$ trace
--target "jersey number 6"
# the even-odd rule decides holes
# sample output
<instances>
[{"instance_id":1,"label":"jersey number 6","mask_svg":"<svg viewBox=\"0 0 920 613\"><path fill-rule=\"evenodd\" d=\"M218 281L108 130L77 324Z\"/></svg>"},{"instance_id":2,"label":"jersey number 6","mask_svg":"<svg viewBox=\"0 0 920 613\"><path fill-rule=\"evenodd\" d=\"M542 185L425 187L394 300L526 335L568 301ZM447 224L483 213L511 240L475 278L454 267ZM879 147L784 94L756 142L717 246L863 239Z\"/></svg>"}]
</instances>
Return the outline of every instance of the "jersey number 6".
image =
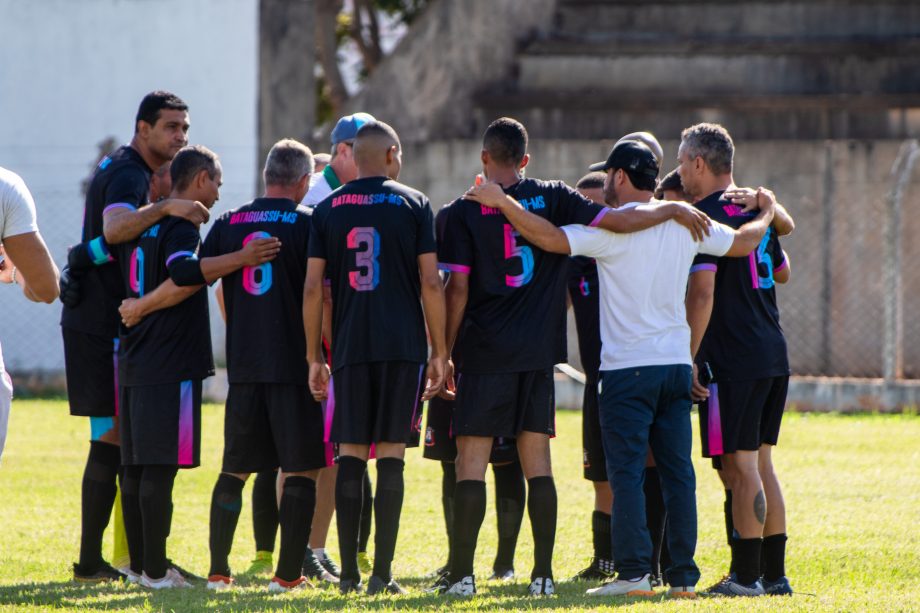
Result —
<instances>
[{"instance_id":1,"label":"jersey number 6","mask_svg":"<svg viewBox=\"0 0 920 613\"><path fill-rule=\"evenodd\" d=\"M355 227L347 234L347 248L360 250L356 252L356 266L363 269L349 272L349 282L352 288L357 291L370 291L375 289L379 282L379 265L378 258L380 250L380 239L379 234L374 227Z\"/></svg>"},{"instance_id":2,"label":"jersey number 6","mask_svg":"<svg viewBox=\"0 0 920 613\"><path fill-rule=\"evenodd\" d=\"M258 266L247 266L242 268L243 278L242 279L244 290L251 295L258 296L265 294L272 285L272 267L270 261ZM262 231L258 231L247 235L243 241L243 247L252 240L272 237L269 233Z\"/></svg>"}]
</instances>

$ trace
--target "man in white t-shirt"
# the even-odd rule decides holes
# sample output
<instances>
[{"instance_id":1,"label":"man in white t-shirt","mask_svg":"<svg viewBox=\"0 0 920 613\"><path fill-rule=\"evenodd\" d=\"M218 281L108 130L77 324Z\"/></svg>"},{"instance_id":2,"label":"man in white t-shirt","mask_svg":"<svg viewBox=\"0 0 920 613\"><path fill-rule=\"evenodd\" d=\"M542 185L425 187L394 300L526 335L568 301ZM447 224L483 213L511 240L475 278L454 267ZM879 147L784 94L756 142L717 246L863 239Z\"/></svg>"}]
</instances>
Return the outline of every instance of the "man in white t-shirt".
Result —
<instances>
[{"instance_id":1,"label":"man in white t-shirt","mask_svg":"<svg viewBox=\"0 0 920 613\"><path fill-rule=\"evenodd\" d=\"M31 301L51 303L58 297L58 271L38 230L35 205L32 197L24 182L17 174L0 167L0 283L14 283L20 285L25 296ZM0 457L4 447L12 396L12 382L5 369L2 354L0 350Z\"/></svg>"},{"instance_id":2,"label":"man in white t-shirt","mask_svg":"<svg viewBox=\"0 0 920 613\"><path fill-rule=\"evenodd\" d=\"M649 444L657 462L669 518L668 544L673 562L666 572L672 597L693 597L700 573L693 559L697 534L694 472L691 459L691 381L690 330L685 318L684 297L691 264L697 253L734 256L747 255L757 247L774 215L771 208L762 210L755 220L737 230L716 223L698 241L682 226L672 220L633 234L614 234L601 229L570 225L558 228L530 212L491 184L472 188L466 197L500 210L523 237L546 251L593 257L597 261L600 285L602 342L600 416L607 470L614 494L613 517L613 552L618 578L587 593L595 595L654 595L650 582L652 543L646 526L643 474ZM627 142L616 145L606 161L591 166L591 170L605 170L604 196L607 203L618 208L659 206L652 198L659 166L653 152L641 142Z\"/></svg>"},{"instance_id":3,"label":"man in white t-shirt","mask_svg":"<svg viewBox=\"0 0 920 613\"><path fill-rule=\"evenodd\" d=\"M357 132L361 127L376 120L373 116L367 113L360 112L350 115L344 116L338 120L331 133L330 139L332 144L331 157L327 165L311 175L308 192L304 199L303 204L309 206L315 205L323 200L337 188L357 178L357 168L354 160L353 147Z\"/></svg>"}]
</instances>

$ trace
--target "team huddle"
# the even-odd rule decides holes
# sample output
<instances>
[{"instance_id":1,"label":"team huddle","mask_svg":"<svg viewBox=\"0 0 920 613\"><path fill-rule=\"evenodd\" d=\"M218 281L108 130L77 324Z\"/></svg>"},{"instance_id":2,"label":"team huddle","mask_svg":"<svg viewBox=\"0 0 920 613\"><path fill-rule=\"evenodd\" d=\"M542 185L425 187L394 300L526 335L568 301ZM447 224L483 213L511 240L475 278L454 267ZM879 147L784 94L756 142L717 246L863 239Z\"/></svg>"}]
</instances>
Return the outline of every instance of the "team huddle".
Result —
<instances>
[{"instance_id":1,"label":"team huddle","mask_svg":"<svg viewBox=\"0 0 920 613\"><path fill-rule=\"evenodd\" d=\"M134 139L100 161L87 190L82 242L71 249L61 279L62 323L70 413L91 417L91 444L83 481L80 557L73 570L77 581L127 580L152 589L187 587L199 581L215 590L232 589L235 579L228 560L249 475L257 474L252 504L257 551L253 569L273 571L270 593L306 588L312 580L334 582L342 593L402 594L393 566L403 503L406 448L422 446L424 457L440 462L448 560L432 574L431 593L472 596L477 590L472 561L486 510L485 470L493 465L499 541L491 579L513 581L515 550L525 508L533 530L534 556L527 594L546 597L556 592L553 563L558 504L549 443L555 432L554 364L566 362L566 303L574 309L586 382L583 409L584 477L594 483L593 559L573 580L602 581L589 595L653 595L659 585L672 597L696 597L696 485L691 459L691 404L699 402L703 454L712 459L726 490L725 519L732 564L728 575L705 593L729 597L793 593L785 574L785 509L771 460L784 408L789 369L774 287L788 279L791 268L777 237L793 231L793 220L768 189L736 188L732 179L733 142L722 126L701 123L682 132L678 168L659 181L662 147L649 132L626 135L575 187L527 177L527 129L513 118L497 118L483 134L480 174L467 192L435 212L425 194L397 181L403 161L399 137L390 126L363 112L341 118L331 133L332 153L318 172L319 156L291 138L275 143L263 164L264 195L217 218L204 238L198 229L219 197L223 169L215 152L188 142L189 107L169 91L148 93L138 109ZM176 472L200 464L202 381L214 373L206 285L213 285L226 325L227 395L222 466L211 496L208 578L197 577L167 558ZM102 536L115 505L116 553L111 565L102 556ZM332 560L324 541L335 511L341 567ZM371 459L376 462L376 487L367 476ZM271 556L280 526L278 564ZM366 552L373 531L373 560Z\"/></svg>"}]
</instances>

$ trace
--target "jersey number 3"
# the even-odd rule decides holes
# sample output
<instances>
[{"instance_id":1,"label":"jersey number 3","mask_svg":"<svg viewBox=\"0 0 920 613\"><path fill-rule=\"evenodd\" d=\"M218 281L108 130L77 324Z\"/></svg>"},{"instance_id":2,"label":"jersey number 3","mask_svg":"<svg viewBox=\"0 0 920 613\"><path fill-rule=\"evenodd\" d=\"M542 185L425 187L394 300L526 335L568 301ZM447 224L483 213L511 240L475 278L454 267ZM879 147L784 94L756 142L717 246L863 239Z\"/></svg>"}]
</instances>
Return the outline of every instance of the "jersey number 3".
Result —
<instances>
[{"instance_id":1,"label":"jersey number 3","mask_svg":"<svg viewBox=\"0 0 920 613\"><path fill-rule=\"evenodd\" d=\"M504 224L504 251L506 260L513 258L520 258L521 261L522 273L518 275L505 275L506 285L509 287L520 287L530 282L533 276L534 266L534 258L532 249L528 246L518 246L516 240L521 235L509 224Z\"/></svg>"},{"instance_id":2,"label":"jersey number 3","mask_svg":"<svg viewBox=\"0 0 920 613\"><path fill-rule=\"evenodd\" d=\"M380 239L379 234L374 227L355 227L347 234L347 248L352 249L357 249L355 264L360 270L348 272L349 282L352 288L357 291L370 291L375 289L379 282L380 269L378 259L380 251Z\"/></svg>"},{"instance_id":3,"label":"jersey number 3","mask_svg":"<svg viewBox=\"0 0 920 613\"><path fill-rule=\"evenodd\" d=\"M242 277L243 287L246 292L255 296L260 296L266 293L272 285L273 279L271 262L267 262L258 266L247 266L242 268ZM246 236L243 241L243 247L252 240L272 237L269 233L262 231L257 231Z\"/></svg>"}]
</instances>

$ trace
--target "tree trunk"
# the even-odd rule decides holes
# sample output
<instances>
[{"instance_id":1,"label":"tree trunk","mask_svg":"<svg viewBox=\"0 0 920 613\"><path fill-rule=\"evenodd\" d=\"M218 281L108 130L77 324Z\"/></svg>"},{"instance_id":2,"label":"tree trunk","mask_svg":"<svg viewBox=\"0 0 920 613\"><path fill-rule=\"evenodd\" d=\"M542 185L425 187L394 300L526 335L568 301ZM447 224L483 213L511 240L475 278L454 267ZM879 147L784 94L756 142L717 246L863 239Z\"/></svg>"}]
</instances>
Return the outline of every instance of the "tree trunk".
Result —
<instances>
[{"instance_id":1,"label":"tree trunk","mask_svg":"<svg viewBox=\"0 0 920 613\"><path fill-rule=\"evenodd\" d=\"M325 80L334 117L338 118L340 114L348 95L341 72L338 65L336 31L337 17L343 6L343 0L316 0L315 35L317 49Z\"/></svg>"}]
</instances>

